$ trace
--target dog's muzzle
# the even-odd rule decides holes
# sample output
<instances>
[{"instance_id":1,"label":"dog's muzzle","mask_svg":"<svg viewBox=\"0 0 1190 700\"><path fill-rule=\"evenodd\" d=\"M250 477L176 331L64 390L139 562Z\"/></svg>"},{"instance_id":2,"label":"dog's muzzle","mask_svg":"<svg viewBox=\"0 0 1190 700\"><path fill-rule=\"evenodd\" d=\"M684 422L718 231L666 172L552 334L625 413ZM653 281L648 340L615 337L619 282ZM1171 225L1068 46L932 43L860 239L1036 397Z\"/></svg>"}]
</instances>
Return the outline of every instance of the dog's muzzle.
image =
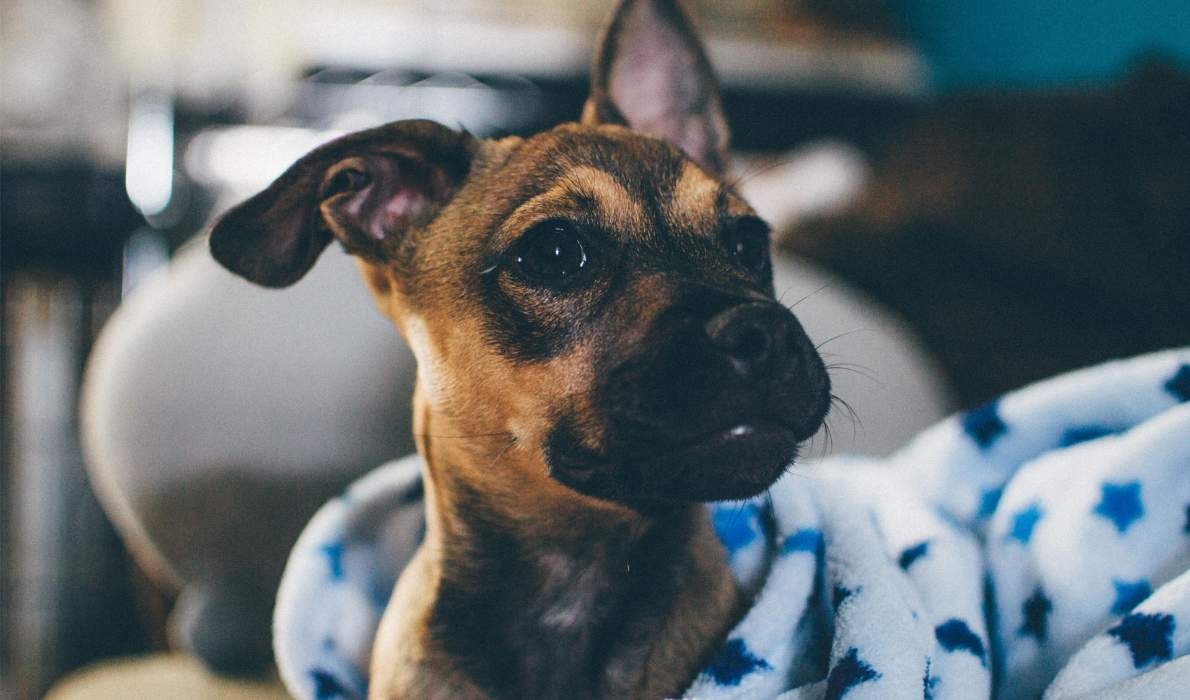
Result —
<instances>
[{"instance_id":1,"label":"dog's muzzle","mask_svg":"<svg viewBox=\"0 0 1190 700\"><path fill-rule=\"evenodd\" d=\"M585 494L632 503L701 501L748 497L766 489L794 460L799 444L819 430L830 404L829 378L818 354L793 313L776 302L732 299L735 303L716 303L709 313L671 313L658 320L638 351L612 368L596 395L596 405L605 428L600 449L587 448L573 420L560 421L546 449L553 478Z\"/></svg>"}]
</instances>

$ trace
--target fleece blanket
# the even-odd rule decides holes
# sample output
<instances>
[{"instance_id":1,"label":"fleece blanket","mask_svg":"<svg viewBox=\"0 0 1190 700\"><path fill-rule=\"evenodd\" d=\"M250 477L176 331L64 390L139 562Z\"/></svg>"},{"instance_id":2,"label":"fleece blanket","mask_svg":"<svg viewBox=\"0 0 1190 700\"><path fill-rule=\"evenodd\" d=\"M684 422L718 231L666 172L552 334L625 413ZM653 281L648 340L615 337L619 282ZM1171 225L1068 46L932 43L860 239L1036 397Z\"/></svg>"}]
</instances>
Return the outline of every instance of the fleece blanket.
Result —
<instances>
[{"instance_id":1,"label":"fleece blanket","mask_svg":"<svg viewBox=\"0 0 1190 700\"><path fill-rule=\"evenodd\" d=\"M935 425L888 459L838 457L793 469L760 498L708 506L735 575L754 602L684 695L690 698L1139 698L1186 697L1190 683L1190 347L1099 366L1037 384ZM296 545L281 584L275 619L275 651L285 685L299 699L365 696L372 637L400 569L416 546L421 519L421 492L416 457L389 464L366 476L318 512Z\"/></svg>"}]
</instances>

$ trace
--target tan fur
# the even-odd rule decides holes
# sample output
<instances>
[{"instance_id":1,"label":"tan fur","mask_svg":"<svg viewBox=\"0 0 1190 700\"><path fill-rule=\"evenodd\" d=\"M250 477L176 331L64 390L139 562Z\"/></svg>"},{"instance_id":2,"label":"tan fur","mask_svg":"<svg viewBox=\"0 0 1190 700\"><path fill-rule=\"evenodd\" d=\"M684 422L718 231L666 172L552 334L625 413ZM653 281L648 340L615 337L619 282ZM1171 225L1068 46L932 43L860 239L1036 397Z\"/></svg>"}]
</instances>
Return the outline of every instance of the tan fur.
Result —
<instances>
[{"instance_id":1,"label":"tan fur","mask_svg":"<svg viewBox=\"0 0 1190 700\"><path fill-rule=\"evenodd\" d=\"M486 505L521 542L567 542L593 525L607 530L620 525L647 530L648 520L625 506L584 496L550 479L540 446L555 408L584 393L592 384L593 347L585 346L543 363L517 363L490 351L475 308L426 273L419 279L415 302L384 266L361 264L380 309L390 316L414 349L419 365L415 431L426 466L424 473L428 518L425 544L402 575L379 631L372 664L372 696L379 698L455 698L482 697L431 639L425 625L445 565L443 538L467 536L469 514L457 511L456 490L462 483L484 495ZM668 621L630 685L636 698L654 698L679 691L692 677L734 613L737 595L721 548L703 514L691 546L696 569L683 593L673 601ZM571 125L524 142L488 144L469 181L452 204L443 210L423 239L444 244L424 246L418 268L449 274L461 249L449 233L461 220L475 221L475 200L500 202L503 185L516 182L512 148L544 153L568 135L593 131L627 137L628 131L615 127L578 127ZM632 231L645 225L642 203L604 172L588 166L570 167L541 193L515 208L497 235L522 229L536 220L574 214L574 194L591 198L608 225ZM676 216L708 218L719 186L691 163L677 199L667 204ZM652 314L663 306L667 289L655 285L642 295L654 298ZM499 176L488 177L494 163L505 164Z\"/></svg>"},{"instance_id":2,"label":"tan fur","mask_svg":"<svg viewBox=\"0 0 1190 700\"><path fill-rule=\"evenodd\" d=\"M610 174L586 165L572 168L562 175L550 189L520 206L500 228L500 239L512 239L538 221L550 218L581 215L589 203L594 205L600 218L616 230L637 231L647 226L647 219L640 202L636 200Z\"/></svg>"},{"instance_id":3,"label":"tan fur","mask_svg":"<svg viewBox=\"0 0 1190 700\"><path fill-rule=\"evenodd\" d=\"M716 214L714 204L722 189L721 182L707 175L701 168L690 162L684 164L675 191L675 197L666 204L666 213L670 219L681 222L689 227L700 228L709 226L711 222L699 219Z\"/></svg>"}]
</instances>

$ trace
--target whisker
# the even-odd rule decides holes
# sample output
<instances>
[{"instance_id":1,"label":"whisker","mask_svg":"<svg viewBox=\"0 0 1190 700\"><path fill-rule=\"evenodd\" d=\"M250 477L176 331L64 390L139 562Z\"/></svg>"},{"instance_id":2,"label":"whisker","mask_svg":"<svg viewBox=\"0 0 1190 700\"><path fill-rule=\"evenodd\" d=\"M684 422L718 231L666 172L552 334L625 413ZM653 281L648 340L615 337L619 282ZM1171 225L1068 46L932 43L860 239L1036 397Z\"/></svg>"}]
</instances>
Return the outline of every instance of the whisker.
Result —
<instances>
[{"instance_id":1,"label":"whisker","mask_svg":"<svg viewBox=\"0 0 1190 700\"><path fill-rule=\"evenodd\" d=\"M826 418L822 425L822 433L824 437L822 445L822 451L819 458L824 458L833 451L833 436L831 427Z\"/></svg>"},{"instance_id":2,"label":"whisker","mask_svg":"<svg viewBox=\"0 0 1190 700\"><path fill-rule=\"evenodd\" d=\"M791 310L798 306L800 304L815 296L830 287L831 283L826 283L818 288L802 297L792 304L787 307Z\"/></svg>"},{"instance_id":3,"label":"whisker","mask_svg":"<svg viewBox=\"0 0 1190 700\"><path fill-rule=\"evenodd\" d=\"M734 190L749 180L786 165L801 157L800 153L795 152L769 163L764 163L755 165L745 170L738 176L729 181L729 186Z\"/></svg>"},{"instance_id":4,"label":"whisker","mask_svg":"<svg viewBox=\"0 0 1190 700\"><path fill-rule=\"evenodd\" d=\"M873 375L862 367L850 366L843 364L836 364L832 363L825 365L825 369L829 371L837 370L850 372L864 377L868 379L874 379Z\"/></svg>"},{"instance_id":5,"label":"whisker","mask_svg":"<svg viewBox=\"0 0 1190 700\"><path fill-rule=\"evenodd\" d=\"M861 328L838 334L816 345L814 349L819 350L824 346L834 341L857 333L866 332L870 330Z\"/></svg>"},{"instance_id":6,"label":"whisker","mask_svg":"<svg viewBox=\"0 0 1190 700\"><path fill-rule=\"evenodd\" d=\"M491 461L487 466L485 470L489 470L496 465L496 463L518 442L513 436L509 441L509 442Z\"/></svg>"},{"instance_id":7,"label":"whisker","mask_svg":"<svg viewBox=\"0 0 1190 700\"><path fill-rule=\"evenodd\" d=\"M863 423L859 416L852 406L844 399L832 393L831 396L831 403L832 407L837 405L842 407L852 424L852 436L854 440L857 437L859 432L863 427Z\"/></svg>"},{"instance_id":8,"label":"whisker","mask_svg":"<svg viewBox=\"0 0 1190 700\"><path fill-rule=\"evenodd\" d=\"M796 465L786 468L785 473L793 476L794 477L806 479L812 479L816 478L813 473L796 467Z\"/></svg>"},{"instance_id":9,"label":"whisker","mask_svg":"<svg viewBox=\"0 0 1190 700\"><path fill-rule=\"evenodd\" d=\"M850 372L882 386L885 385L875 374L872 370L864 366L851 363L829 363L824 366L828 373L835 370Z\"/></svg>"},{"instance_id":10,"label":"whisker","mask_svg":"<svg viewBox=\"0 0 1190 700\"><path fill-rule=\"evenodd\" d=\"M829 364L829 367L834 368L847 369L855 371L873 372L871 368L861 364L853 362L841 361L834 361ZM832 353L821 353L823 359L836 357L839 355Z\"/></svg>"},{"instance_id":11,"label":"whisker","mask_svg":"<svg viewBox=\"0 0 1190 700\"><path fill-rule=\"evenodd\" d=\"M497 432L493 433L460 434L456 435L446 435L427 433L414 433L414 437L437 439L467 439L478 438L501 437L511 437L515 434L511 432Z\"/></svg>"},{"instance_id":12,"label":"whisker","mask_svg":"<svg viewBox=\"0 0 1190 700\"><path fill-rule=\"evenodd\" d=\"M831 398L832 405L841 405L855 423L862 424L862 421L851 405L846 400L839 396L832 393Z\"/></svg>"},{"instance_id":13,"label":"whisker","mask_svg":"<svg viewBox=\"0 0 1190 700\"><path fill-rule=\"evenodd\" d=\"M750 178L755 176L763 168L771 167L768 163L754 162L744 169L738 174L732 176L725 181L729 189L735 190L741 184Z\"/></svg>"}]
</instances>

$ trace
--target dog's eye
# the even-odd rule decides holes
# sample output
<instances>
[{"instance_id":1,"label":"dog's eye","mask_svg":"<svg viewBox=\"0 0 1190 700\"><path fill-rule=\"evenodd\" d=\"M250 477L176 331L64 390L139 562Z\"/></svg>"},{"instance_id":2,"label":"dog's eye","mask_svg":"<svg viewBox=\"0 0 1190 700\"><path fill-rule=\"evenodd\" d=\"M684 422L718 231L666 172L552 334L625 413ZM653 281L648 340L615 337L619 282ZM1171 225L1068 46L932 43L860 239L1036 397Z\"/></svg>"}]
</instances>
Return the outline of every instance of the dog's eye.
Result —
<instances>
[{"instance_id":1,"label":"dog's eye","mask_svg":"<svg viewBox=\"0 0 1190 700\"><path fill-rule=\"evenodd\" d=\"M589 263L587 251L582 238L573 223L561 220L551 220L534 225L525 232L509 251L511 261L519 275L530 282L545 286L562 287L576 277Z\"/></svg>"},{"instance_id":2,"label":"dog's eye","mask_svg":"<svg viewBox=\"0 0 1190 700\"><path fill-rule=\"evenodd\" d=\"M724 237L724 243L729 254L752 273L762 274L769 267L770 229L765 222L755 217L744 217L732 223L728 228Z\"/></svg>"}]
</instances>

